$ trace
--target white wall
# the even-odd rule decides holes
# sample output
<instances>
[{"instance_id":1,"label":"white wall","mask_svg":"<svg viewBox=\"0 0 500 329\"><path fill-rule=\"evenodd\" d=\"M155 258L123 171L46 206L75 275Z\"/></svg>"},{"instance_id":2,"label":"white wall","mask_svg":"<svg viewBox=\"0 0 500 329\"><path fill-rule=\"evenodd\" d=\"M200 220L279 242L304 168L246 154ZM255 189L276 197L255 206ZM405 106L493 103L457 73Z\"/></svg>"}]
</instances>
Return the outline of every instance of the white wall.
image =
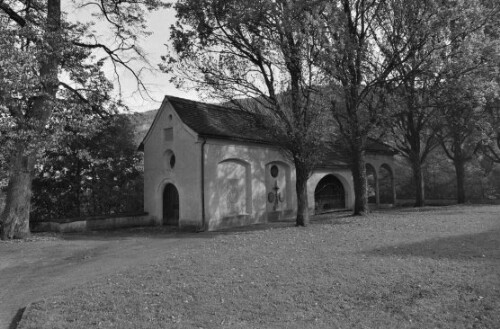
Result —
<instances>
[{"instance_id":1,"label":"white wall","mask_svg":"<svg viewBox=\"0 0 500 329\"><path fill-rule=\"evenodd\" d=\"M314 194L316 187L320 180L326 176L331 174L338 178L343 185L345 193L346 208L353 209L354 205L355 195L354 197L353 179L351 171L348 169L339 169L337 170L320 170L314 171L309 179L307 184L308 194L308 206L311 212L314 211L315 202L314 198Z\"/></svg>"},{"instance_id":2,"label":"white wall","mask_svg":"<svg viewBox=\"0 0 500 329\"><path fill-rule=\"evenodd\" d=\"M213 139L208 141L205 147L205 178L206 218L209 229L215 229L225 227L251 224L266 221L269 204L267 196L274 182L267 172L273 163L277 164L280 169L279 183L283 201L278 210L284 211L296 209L296 196L294 192L295 180L295 173L293 169L287 162L282 153L277 149L257 144L222 141ZM221 175L221 164L230 163L239 171L242 166L246 168L246 205L245 210L237 214L229 214L223 210L227 207L227 186L224 186L225 179ZM236 171L227 175L236 175ZM238 179L244 176L240 174ZM237 163L242 164L239 168Z\"/></svg>"},{"instance_id":3,"label":"white wall","mask_svg":"<svg viewBox=\"0 0 500 329\"><path fill-rule=\"evenodd\" d=\"M211 230L227 227L252 224L269 220L278 213L280 218L295 215L297 200L295 190L295 171L293 166L278 149L266 145L214 139L208 139L204 147L205 177L205 216L207 228ZM162 224L163 210L163 190L166 184L173 183L179 192L179 225L200 227L202 223L201 182L201 152L202 140L188 127L184 125L168 101L164 101L157 117L144 143L144 207L157 225ZM354 195L352 174L347 168L337 170L316 170L307 182L309 210L314 210L314 191L319 181L328 174L333 174L344 184L346 207L352 209L354 205ZM377 171L384 162L393 168L393 159L389 156L367 155L367 162L373 165ZM269 195L276 183L279 187L280 201L276 207L269 199ZM173 140L165 141L165 130L173 127ZM270 170L273 164L280 168L277 177L271 177ZM168 161L171 153L175 154L176 160L174 168L170 168Z\"/></svg>"},{"instance_id":4,"label":"white wall","mask_svg":"<svg viewBox=\"0 0 500 329\"><path fill-rule=\"evenodd\" d=\"M365 162L373 166L378 176L380 172L380 168L385 164L388 165L391 169L393 176L395 177L396 175L394 171L394 158L393 156L385 155L367 154L365 157Z\"/></svg>"},{"instance_id":5,"label":"white wall","mask_svg":"<svg viewBox=\"0 0 500 329\"><path fill-rule=\"evenodd\" d=\"M157 224L162 224L163 210L163 190L166 184L173 183L179 192L179 226L193 225L197 226L201 225L201 145L197 140L196 134L183 124L169 103L165 101L159 111L159 117L155 120L144 145L144 209L150 214ZM170 150L175 154L176 160L174 168L170 169L166 153ZM165 141L164 129L173 127L173 141Z\"/></svg>"}]
</instances>

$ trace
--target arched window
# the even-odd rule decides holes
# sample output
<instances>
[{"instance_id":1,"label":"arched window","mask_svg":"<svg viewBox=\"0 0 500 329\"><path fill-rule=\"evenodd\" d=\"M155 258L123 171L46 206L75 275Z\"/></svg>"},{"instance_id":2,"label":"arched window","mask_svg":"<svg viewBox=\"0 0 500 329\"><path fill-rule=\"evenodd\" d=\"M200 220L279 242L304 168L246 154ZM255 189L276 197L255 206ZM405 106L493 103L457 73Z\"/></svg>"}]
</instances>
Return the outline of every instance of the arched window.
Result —
<instances>
[{"instance_id":1,"label":"arched window","mask_svg":"<svg viewBox=\"0 0 500 329\"><path fill-rule=\"evenodd\" d=\"M220 213L224 216L233 216L251 213L251 188L249 180L250 176L249 170L249 164L241 160L235 159L229 159L219 163L217 167L217 177L219 184L219 205Z\"/></svg>"}]
</instances>

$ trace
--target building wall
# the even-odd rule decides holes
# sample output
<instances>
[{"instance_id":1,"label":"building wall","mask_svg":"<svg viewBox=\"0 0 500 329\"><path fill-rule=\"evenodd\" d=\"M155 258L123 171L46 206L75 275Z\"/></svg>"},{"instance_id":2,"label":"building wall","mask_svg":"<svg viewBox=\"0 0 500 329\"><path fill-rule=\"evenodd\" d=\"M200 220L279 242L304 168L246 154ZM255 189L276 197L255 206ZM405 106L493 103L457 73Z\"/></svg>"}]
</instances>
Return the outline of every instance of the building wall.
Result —
<instances>
[{"instance_id":1,"label":"building wall","mask_svg":"<svg viewBox=\"0 0 500 329\"><path fill-rule=\"evenodd\" d=\"M201 146L195 133L183 124L168 102L164 102L144 144L144 208L158 225L162 224L163 214L163 191L167 183L173 184L179 192L179 226L201 225ZM175 166L170 168L169 160L173 153L175 157ZM166 129L172 129L170 141L166 139Z\"/></svg>"},{"instance_id":2,"label":"building wall","mask_svg":"<svg viewBox=\"0 0 500 329\"><path fill-rule=\"evenodd\" d=\"M371 166L371 167L375 174L373 178L375 181L372 187L368 186L369 194L369 203L374 201L378 205L381 203L387 203L396 204L396 191L395 186L396 174L394 171L394 157L389 155L368 153L365 158L367 166Z\"/></svg>"},{"instance_id":3,"label":"building wall","mask_svg":"<svg viewBox=\"0 0 500 329\"><path fill-rule=\"evenodd\" d=\"M229 141L209 140L205 147L205 191L206 219L209 230L235 226L248 225L273 219L293 216L293 212L296 207L295 182L295 173L292 166L288 163L281 152L277 149L257 144L245 143L237 143ZM276 177L272 177L270 170L273 165L278 168ZM268 193L274 193L274 197L270 197ZM277 194L274 188L278 186Z\"/></svg>"},{"instance_id":4,"label":"building wall","mask_svg":"<svg viewBox=\"0 0 500 329\"><path fill-rule=\"evenodd\" d=\"M207 230L213 230L228 227L239 226L294 217L297 205L295 189L295 171L293 166L278 149L266 145L213 139L204 142L204 176L205 218ZM144 207L156 225L163 224L163 190L167 184L174 184L179 194L179 226L201 227L202 223L201 161L202 139L182 122L169 103L164 102L154 123L144 143ZM323 177L332 174L340 180L344 187L346 208L352 209L354 205L354 195L352 173L347 169L318 170L313 173L307 184L309 209L313 214L315 205L314 194L317 184ZM383 164L387 164L393 169L392 156L367 155L367 160L378 172ZM175 154L175 166L171 168L169 161Z\"/></svg>"},{"instance_id":5,"label":"building wall","mask_svg":"<svg viewBox=\"0 0 500 329\"><path fill-rule=\"evenodd\" d=\"M372 165L377 173L379 173L381 168L384 164L389 166L391 169L393 175L395 176L394 169L394 157L389 155L378 154L374 154L370 153L365 156L365 160L368 164Z\"/></svg>"},{"instance_id":6,"label":"building wall","mask_svg":"<svg viewBox=\"0 0 500 329\"><path fill-rule=\"evenodd\" d=\"M352 209L354 206L354 196L353 179L351 171L348 169L326 170L315 170L309 179L307 184L308 194L308 206L311 213L314 213L315 203L314 194L316 187L321 179L328 175L333 175L340 180L344 188L345 194L345 201L347 209Z\"/></svg>"}]
</instances>

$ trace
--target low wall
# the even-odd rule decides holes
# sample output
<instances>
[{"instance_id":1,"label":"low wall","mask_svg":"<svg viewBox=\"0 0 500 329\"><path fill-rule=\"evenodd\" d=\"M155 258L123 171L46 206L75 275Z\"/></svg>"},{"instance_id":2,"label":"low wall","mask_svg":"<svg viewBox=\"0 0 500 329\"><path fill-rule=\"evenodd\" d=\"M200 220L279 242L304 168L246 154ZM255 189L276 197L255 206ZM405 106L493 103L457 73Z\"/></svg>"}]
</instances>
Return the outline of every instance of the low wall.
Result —
<instances>
[{"instance_id":1,"label":"low wall","mask_svg":"<svg viewBox=\"0 0 500 329\"><path fill-rule=\"evenodd\" d=\"M96 230L106 230L131 227L146 226L154 226L155 223L149 214L142 214L140 215L132 215L128 216L126 215L113 217L97 218L90 218L79 220L63 222L39 222L31 223L31 232L52 232L67 233L82 232Z\"/></svg>"}]
</instances>

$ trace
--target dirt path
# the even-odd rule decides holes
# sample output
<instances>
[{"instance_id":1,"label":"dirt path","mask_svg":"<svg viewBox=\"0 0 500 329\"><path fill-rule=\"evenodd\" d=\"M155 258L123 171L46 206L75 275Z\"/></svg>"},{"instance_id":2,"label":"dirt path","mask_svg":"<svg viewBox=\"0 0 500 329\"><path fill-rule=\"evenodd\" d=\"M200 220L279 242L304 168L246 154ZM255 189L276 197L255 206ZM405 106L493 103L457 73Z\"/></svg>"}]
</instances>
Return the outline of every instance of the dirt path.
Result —
<instances>
[{"instance_id":1,"label":"dirt path","mask_svg":"<svg viewBox=\"0 0 500 329\"><path fill-rule=\"evenodd\" d=\"M51 237L35 236L34 241L20 242L0 242L0 329L16 328L12 323L19 311L30 302L41 299L66 289L108 274L127 269L132 266L137 267L156 263L161 260L163 255L178 248L195 248L205 239L214 236L209 233L195 234L175 233L151 229L135 229L112 232L82 234Z\"/></svg>"}]
</instances>

